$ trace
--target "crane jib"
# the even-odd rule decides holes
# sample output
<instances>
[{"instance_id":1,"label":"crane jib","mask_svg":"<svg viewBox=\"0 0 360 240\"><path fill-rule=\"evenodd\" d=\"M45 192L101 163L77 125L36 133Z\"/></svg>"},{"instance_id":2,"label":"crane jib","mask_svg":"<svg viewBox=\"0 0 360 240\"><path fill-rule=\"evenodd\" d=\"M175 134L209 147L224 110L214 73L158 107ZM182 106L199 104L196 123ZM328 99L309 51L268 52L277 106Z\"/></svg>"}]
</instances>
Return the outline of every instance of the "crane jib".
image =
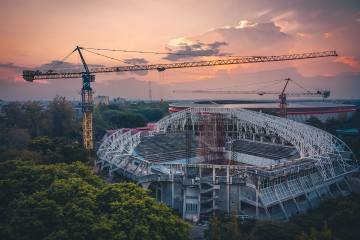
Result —
<instances>
[{"instance_id":1,"label":"crane jib","mask_svg":"<svg viewBox=\"0 0 360 240\"><path fill-rule=\"evenodd\" d=\"M163 71L167 69L184 68L198 67L215 66L224 65L239 64L254 63L267 62L284 61L305 59L335 56L338 56L336 51L327 51L323 52L318 52L299 54L294 54L275 56L267 56L245 57L237 57L225 59L202 61L184 62L176 63L160 64L136 65L113 67L107 67L93 68L89 70L91 74L98 73L119 72L152 70ZM28 70L23 70L23 76L24 80L31 82L35 80L46 79L76 78L81 78L85 72L68 72L64 73L52 71L42 72L38 70L34 71Z\"/></svg>"}]
</instances>

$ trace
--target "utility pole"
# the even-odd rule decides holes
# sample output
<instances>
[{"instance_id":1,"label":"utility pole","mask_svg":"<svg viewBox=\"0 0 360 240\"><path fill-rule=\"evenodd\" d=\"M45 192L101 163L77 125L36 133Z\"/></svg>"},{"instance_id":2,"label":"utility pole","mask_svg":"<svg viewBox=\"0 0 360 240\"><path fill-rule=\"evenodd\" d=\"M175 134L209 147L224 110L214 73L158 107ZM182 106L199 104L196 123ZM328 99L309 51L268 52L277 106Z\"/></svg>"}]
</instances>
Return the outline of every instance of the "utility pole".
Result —
<instances>
[{"instance_id":1,"label":"utility pole","mask_svg":"<svg viewBox=\"0 0 360 240\"><path fill-rule=\"evenodd\" d=\"M148 83L148 87L149 101L152 102L152 93L151 84L151 80L149 80Z\"/></svg>"}]
</instances>

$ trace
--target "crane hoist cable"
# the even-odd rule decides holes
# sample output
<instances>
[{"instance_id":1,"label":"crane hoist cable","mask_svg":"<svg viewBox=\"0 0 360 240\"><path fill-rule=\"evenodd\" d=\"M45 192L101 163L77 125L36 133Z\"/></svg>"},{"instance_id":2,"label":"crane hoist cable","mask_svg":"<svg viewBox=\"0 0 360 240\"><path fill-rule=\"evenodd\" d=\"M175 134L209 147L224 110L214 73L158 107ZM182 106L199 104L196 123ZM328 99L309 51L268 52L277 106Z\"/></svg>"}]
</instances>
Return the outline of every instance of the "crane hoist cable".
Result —
<instances>
[{"instance_id":1,"label":"crane hoist cable","mask_svg":"<svg viewBox=\"0 0 360 240\"><path fill-rule=\"evenodd\" d=\"M267 87L273 86L278 84L282 82L283 82L283 80L279 80L278 78L278 80L274 80L274 81L269 83L269 84L264 85L257 89L254 90L256 91L260 91Z\"/></svg>"},{"instance_id":2,"label":"crane hoist cable","mask_svg":"<svg viewBox=\"0 0 360 240\"><path fill-rule=\"evenodd\" d=\"M72 51L61 59L62 60L55 60L50 64L49 65L46 70L48 71L54 69L55 67L65 63L65 61L77 50L75 49Z\"/></svg>"},{"instance_id":3,"label":"crane hoist cable","mask_svg":"<svg viewBox=\"0 0 360 240\"><path fill-rule=\"evenodd\" d=\"M307 89L292 79L291 80L292 84L293 83L302 89L310 93L311 91Z\"/></svg>"},{"instance_id":4,"label":"crane hoist cable","mask_svg":"<svg viewBox=\"0 0 360 240\"><path fill-rule=\"evenodd\" d=\"M225 57L229 58L236 57L245 57L243 58L252 57L257 57L255 56L241 56L235 55L215 54L202 54L194 52L185 53L173 52L164 52L152 51L134 50L118 49L98 48L83 47L84 51L86 49L101 51L119 52L128 53L136 53L145 54L164 55L175 55L184 56L203 57L209 57L213 56L220 57ZM205 49L199 49L202 50L207 50Z\"/></svg>"},{"instance_id":5,"label":"crane hoist cable","mask_svg":"<svg viewBox=\"0 0 360 240\"><path fill-rule=\"evenodd\" d=\"M130 65L134 66L138 66L135 64L131 64L125 61L126 60L119 59L105 55L106 54L102 54L88 50L89 49L81 48L84 50L88 52L96 55L101 56L105 58L106 58L120 62Z\"/></svg>"},{"instance_id":6,"label":"crane hoist cable","mask_svg":"<svg viewBox=\"0 0 360 240\"><path fill-rule=\"evenodd\" d=\"M273 80L271 81L266 81L256 82L252 82L249 84L239 84L227 86L214 88L206 89L204 90L224 90L228 88L234 89L232 88L237 87L245 87L260 85L265 85L263 84L267 85L267 83L277 82L281 80Z\"/></svg>"}]
</instances>

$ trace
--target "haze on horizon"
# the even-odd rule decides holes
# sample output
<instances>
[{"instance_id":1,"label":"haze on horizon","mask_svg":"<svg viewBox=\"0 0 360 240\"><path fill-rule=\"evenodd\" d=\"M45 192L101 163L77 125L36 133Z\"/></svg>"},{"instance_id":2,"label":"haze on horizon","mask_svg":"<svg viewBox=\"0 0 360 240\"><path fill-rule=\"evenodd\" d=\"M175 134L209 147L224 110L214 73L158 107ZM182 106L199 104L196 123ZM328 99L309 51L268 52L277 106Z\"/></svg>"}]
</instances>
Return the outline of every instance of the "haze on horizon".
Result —
<instances>
[{"instance_id":1,"label":"haze on horizon","mask_svg":"<svg viewBox=\"0 0 360 240\"><path fill-rule=\"evenodd\" d=\"M218 98L235 98L239 96L225 95L208 96L204 95L172 94L173 89L200 89L255 90L262 86L272 90L279 89L280 85L266 86L267 82L290 77L309 89L330 89L334 98L360 98L360 0L325 0L313 1L309 0L277 1L254 0L250 1L191 0L169 1L164 0L150 1L140 1L92 0L84 1L56 0L52 1L40 0L1 0L0 8L0 100L28 100L51 99L56 95L79 99L80 79L51 80L32 83L25 82L21 76L23 69L47 69L52 63L61 59L77 45L86 47L171 52L216 55L275 55L330 50L336 50L340 57L276 63L266 63L172 70L168 70L160 74L155 71L151 72L112 74L98 74L94 85L95 95L108 95L112 97L123 97L135 99L146 99L148 95L148 81L152 81L152 91L153 99ZM215 57L197 57L174 55L157 55L111 52L106 54L135 64L183 61L198 61ZM110 66L125 64L84 53L88 64ZM80 63L79 57L75 53L62 68L78 68ZM252 96L240 96L247 98Z\"/></svg>"}]
</instances>

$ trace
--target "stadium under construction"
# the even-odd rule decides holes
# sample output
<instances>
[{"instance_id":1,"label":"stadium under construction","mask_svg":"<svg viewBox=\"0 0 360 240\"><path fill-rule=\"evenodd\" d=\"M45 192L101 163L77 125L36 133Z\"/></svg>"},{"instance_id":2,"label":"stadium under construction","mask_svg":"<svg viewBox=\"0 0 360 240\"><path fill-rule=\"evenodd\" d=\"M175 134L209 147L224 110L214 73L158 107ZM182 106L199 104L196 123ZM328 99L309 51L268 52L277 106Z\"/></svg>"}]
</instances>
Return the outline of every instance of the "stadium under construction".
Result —
<instances>
[{"instance_id":1,"label":"stadium under construction","mask_svg":"<svg viewBox=\"0 0 360 240\"><path fill-rule=\"evenodd\" d=\"M347 179L360 169L353 153L344 142L327 132L292 120L245 109L220 107L194 106L172 113L155 123L143 128L111 130L105 136L97 152L98 156L97 165L111 175L115 173L135 181L151 191L155 198L177 211L186 219L194 221L207 218L217 211L227 214L233 213L259 219L285 219L318 205L321 199L351 194L352 188Z\"/></svg>"}]
</instances>

